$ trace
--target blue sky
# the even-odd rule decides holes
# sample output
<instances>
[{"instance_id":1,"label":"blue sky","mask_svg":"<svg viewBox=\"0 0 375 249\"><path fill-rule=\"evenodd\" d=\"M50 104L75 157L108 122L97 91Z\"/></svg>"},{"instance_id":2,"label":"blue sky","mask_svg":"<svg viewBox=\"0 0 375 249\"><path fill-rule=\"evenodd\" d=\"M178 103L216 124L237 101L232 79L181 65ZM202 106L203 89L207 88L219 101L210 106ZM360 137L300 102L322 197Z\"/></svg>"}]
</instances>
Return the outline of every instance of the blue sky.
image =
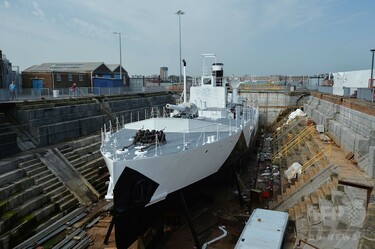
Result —
<instances>
[{"instance_id":1,"label":"blue sky","mask_svg":"<svg viewBox=\"0 0 375 249\"><path fill-rule=\"evenodd\" d=\"M109 0L105 1L93 0L0 0L0 48L10 61L22 70L30 66L47 62L92 62L119 63L119 39L112 31L122 32L122 63L130 75L144 75L159 74L160 66L168 66L170 75L179 73L179 35L178 16L173 14L180 9L187 13L181 17L182 45L182 57L187 60L187 75L200 76L202 69L201 53L215 53L219 62L224 63L224 74L229 75L252 75L256 76L273 74L292 75L310 75L320 73L368 69L372 66L370 49L375 48L375 1L371 0L193 0L186 1L176 0Z\"/></svg>"}]
</instances>

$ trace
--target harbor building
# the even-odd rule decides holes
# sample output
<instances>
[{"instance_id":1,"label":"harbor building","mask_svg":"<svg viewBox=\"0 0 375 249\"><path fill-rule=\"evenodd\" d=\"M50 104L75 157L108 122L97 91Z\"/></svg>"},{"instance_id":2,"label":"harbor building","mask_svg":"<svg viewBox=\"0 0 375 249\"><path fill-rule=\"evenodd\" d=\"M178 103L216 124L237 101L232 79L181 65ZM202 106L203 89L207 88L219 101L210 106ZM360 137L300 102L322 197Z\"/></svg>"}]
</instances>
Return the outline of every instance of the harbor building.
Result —
<instances>
[{"instance_id":1,"label":"harbor building","mask_svg":"<svg viewBox=\"0 0 375 249\"><path fill-rule=\"evenodd\" d=\"M71 87L74 82L81 87L94 87L96 78L111 79L120 79L119 74L120 70L119 65L112 65L108 66L102 62L78 62L70 63L68 62L64 63L45 63L32 66L22 71L22 80L24 88L46 88L50 89ZM122 74L124 78L124 83L129 82L129 77L127 71L122 68Z\"/></svg>"},{"instance_id":2,"label":"harbor building","mask_svg":"<svg viewBox=\"0 0 375 249\"><path fill-rule=\"evenodd\" d=\"M161 81L168 81L168 67L163 66L165 67L160 67L160 77Z\"/></svg>"}]
</instances>

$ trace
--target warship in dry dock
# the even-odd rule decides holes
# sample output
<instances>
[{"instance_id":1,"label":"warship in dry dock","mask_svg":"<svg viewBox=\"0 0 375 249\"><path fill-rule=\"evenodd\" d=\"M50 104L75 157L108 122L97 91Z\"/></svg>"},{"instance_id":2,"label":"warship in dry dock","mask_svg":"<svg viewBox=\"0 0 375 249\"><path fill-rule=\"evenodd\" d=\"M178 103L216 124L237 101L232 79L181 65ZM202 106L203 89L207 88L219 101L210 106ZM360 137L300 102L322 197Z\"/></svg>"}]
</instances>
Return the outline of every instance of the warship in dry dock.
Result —
<instances>
[{"instance_id":1,"label":"warship in dry dock","mask_svg":"<svg viewBox=\"0 0 375 249\"><path fill-rule=\"evenodd\" d=\"M258 117L258 109L254 104L250 105L247 100L239 98L237 90L239 82L235 80L230 81L223 77L223 63L216 63L216 56L212 54L203 54L203 73L200 84L190 87L189 101L187 101L186 87L185 60L184 64L184 84L183 103L177 105L167 104L166 108L173 110L169 117L157 117L126 124L115 131L103 128L101 152L104 158L110 174L110 179L106 199L114 199L114 223L116 227L116 243L119 248L126 248L133 243L146 227L148 209L154 208L170 194L182 189L218 172L228 158L234 150L246 151L254 138L257 131ZM232 94L228 94L229 85L233 89ZM212 61L207 67L207 61Z\"/></svg>"}]
</instances>

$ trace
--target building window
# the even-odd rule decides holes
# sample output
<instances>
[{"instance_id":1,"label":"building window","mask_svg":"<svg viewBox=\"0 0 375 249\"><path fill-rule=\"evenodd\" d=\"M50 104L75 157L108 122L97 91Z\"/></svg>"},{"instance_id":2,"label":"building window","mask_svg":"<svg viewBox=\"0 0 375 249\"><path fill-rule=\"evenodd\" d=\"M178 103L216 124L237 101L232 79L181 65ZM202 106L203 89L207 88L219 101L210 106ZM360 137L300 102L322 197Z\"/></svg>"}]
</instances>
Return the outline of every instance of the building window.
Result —
<instances>
[{"instance_id":1,"label":"building window","mask_svg":"<svg viewBox=\"0 0 375 249\"><path fill-rule=\"evenodd\" d=\"M84 79L84 75L80 74L79 75L79 81L83 81Z\"/></svg>"},{"instance_id":2,"label":"building window","mask_svg":"<svg viewBox=\"0 0 375 249\"><path fill-rule=\"evenodd\" d=\"M72 74L68 74L68 81L71 81L69 82L73 81L73 77Z\"/></svg>"},{"instance_id":3,"label":"building window","mask_svg":"<svg viewBox=\"0 0 375 249\"><path fill-rule=\"evenodd\" d=\"M61 75L60 74L56 74L56 81L61 82Z\"/></svg>"}]
</instances>

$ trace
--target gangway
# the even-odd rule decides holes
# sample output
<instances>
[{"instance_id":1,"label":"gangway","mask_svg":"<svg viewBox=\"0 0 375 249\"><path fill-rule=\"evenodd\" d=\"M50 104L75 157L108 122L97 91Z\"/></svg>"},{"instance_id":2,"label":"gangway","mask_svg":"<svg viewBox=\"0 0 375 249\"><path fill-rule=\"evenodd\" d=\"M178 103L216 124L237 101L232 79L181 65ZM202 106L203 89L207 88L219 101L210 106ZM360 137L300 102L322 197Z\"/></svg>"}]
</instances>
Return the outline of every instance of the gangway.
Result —
<instances>
[{"instance_id":1,"label":"gangway","mask_svg":"<svg viewBox=\"0 0 375 249\"><path fill-rule=\"evenodd\" d=\"M284 146L282 147L274 153L273 154L271 158L272 163L273 163L277 160L275 159L279 159L282 157L286 154L287 154L290 149L297 145L305 139L315 131L315 129L313 125L309 125L311 126L308 126L304 129L294 138L290 141Z\"/></svg>"}]
</instances>

